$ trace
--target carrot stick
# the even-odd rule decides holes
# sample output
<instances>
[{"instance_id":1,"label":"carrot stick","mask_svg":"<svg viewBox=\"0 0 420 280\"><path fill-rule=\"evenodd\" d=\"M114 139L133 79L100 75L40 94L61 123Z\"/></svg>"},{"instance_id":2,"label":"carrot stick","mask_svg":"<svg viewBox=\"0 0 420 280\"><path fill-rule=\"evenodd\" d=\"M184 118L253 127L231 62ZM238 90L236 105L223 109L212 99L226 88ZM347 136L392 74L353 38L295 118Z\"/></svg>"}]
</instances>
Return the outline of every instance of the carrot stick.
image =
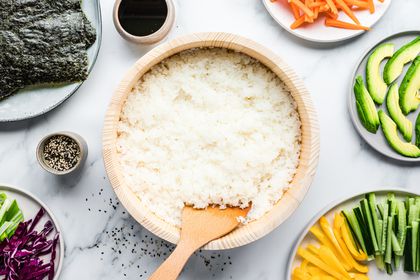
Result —
<instances>
[{"instance_id":1,"label":"carrot stick","mask_svg":"<svg viewBox=\"0 0 420 280\"><path fill-rule=\"evenodd\" d=\"M312 18L313 17L313 13L312 10L311 10L307 7L299 0L287 0L290 2L288 3L293 3L298 7L306 14L310 17Z\"/></svg>"},{"instance_id":2,"label":"carrot stick","mask_svg":"<svg viewBox=\"0 0 420 280\"><path fill-rule=\"evenodd\" d=\"M314 3L310 3L308 7L310 8L314 8L323 6L325 3L323 2L312 2Z\"/></svg>"},{"instance_id":3,"label":"carrot stick","mask_svg":"<svg viewBox=\"0 0 420 280\"><path fill-rule=\"evenodd\" d=\"M333 13L333 12L328 11L327 13L326 11L326 16L332 19L337 19L338 17L338 15Z\"/></svg>"},{"instance_id":4,"label":"carrot stick","mask_svg":"<svg viewBox=\"0 0 420 280\"><path fill-rule=\"evenodd\" d=\"M370 13L373 14L375 11L375 7L373 1L374 0L367 0Z\"/></svg>"},{"instance_id":5,"label":"carrot stick","mask_svg":"<svg viewBox=\"0 0 420 280\"><path fill-rule=\"evenodd\" d=\"M343 0L349 5L353 5L361 8L365 8L365 9L369 8L368 3L364 1L358 0Z\"/></svg>"},{"instance_id":6,"label":"carrot stick","mask_svg":"<svg viewBox=\"0 0 420 280\"><path fill-rule=\"evenodd\" d=\"M313 9L314 13L314 20L318 18L319 14L319 9L321 8L318 7L316 7Z\"/></svg>"},{"instance_id":7,"label":"carrot stick","mask_svg":"<svg viewBox=\"0 0 420 280\"><path fill-rule=\"evenodd\" d=\"M333 13L338 14L338 12L337 8L332 0L326 0L327 3Z\"/></svg>"},{"instance_id":8,"label":"carrot stick","mask_svg":"<svg viewBox=\"0 0 420 280\"><path fill-rule=\"evenodd\" d=\"M295 20L295 22L291 24L290 28L293 30L299 27L303 24L305 23L305 15L302 15L299 19Z\"/></svg>"},{"instance_id":9,"label":"carrot stick","mask_svg":"<svg viewBox=\"0 0 420 280\"><path fill-rule=\"evenodd\" d=\"M313 17L314 16L310 17L307 15L305 15L305 22L312 23L313 23ZM312 1L313 0L311 0L305 0L305 6L307 6L307 8Z\"/></svg>"},{"instance_id":10,"label":"carrot stick","mask_svg":"<svg viewBox=\"0 0 420 280\"><path fill-rule=\"evenodd\" d=\"M351 10L344 2L343 0L336 0L337 5L358 25L360 25L360 22Z\"/></svg>"},{"instance_id":11,"label":"carrot stick","mask_svg":"<svg viewBox=\"0 0 420 280\"><path fill-rule=\"evenodd\" d=\"M385 1L383 0L379 0L379 2L383 3Z\"/></svg>"},{"instance_id":12,"label":"carrot stick","mask_svg":"<svg viewBox=\"0 0 420 280\"><path fill-rule=\"evenodd\" d=\"M369 30L369 28L364 26L350 23L344 22L342 21L329 18L326 18L325 21L325 25L327 26L345 29L358 30Z\"/></svg>"},{"instance_id":13,"label":"carrot stick","mask_svg":"<svg viewBox=\"0 0 420 280\"><path fill-rule=\"evenodd\" d=\"M300 19L300 11L298 7L293 3L290 3L290 6L295 19L296 21L299 17Z\"/></svg>"}]
</instances>

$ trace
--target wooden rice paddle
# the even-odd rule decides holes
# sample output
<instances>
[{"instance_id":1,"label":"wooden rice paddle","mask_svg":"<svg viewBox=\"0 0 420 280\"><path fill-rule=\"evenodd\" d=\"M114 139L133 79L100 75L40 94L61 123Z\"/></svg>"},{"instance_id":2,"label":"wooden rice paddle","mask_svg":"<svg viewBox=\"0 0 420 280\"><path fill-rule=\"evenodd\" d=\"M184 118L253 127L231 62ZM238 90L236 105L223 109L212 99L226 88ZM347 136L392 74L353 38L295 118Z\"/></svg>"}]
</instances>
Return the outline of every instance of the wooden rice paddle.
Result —
<instances>
[{"instance_id":1,"label":"wooden rice paddle","mask_svg":"<svg viewBox=\"0 0 420 280\"><path fill-rule=\"evenodd\" d=\"M176 248L168 258L152 275L148 280L176 280L191 255L198 249L211 241L223 236L234 230L240 223L237 218L246 216L251 207L243 209L236 207L229 207L225 209L221 209L218 207L209 207L205 209L197 209L187 206L183 209L182 218L182 222L180 239Z\"/></svg>"}]
</instances>

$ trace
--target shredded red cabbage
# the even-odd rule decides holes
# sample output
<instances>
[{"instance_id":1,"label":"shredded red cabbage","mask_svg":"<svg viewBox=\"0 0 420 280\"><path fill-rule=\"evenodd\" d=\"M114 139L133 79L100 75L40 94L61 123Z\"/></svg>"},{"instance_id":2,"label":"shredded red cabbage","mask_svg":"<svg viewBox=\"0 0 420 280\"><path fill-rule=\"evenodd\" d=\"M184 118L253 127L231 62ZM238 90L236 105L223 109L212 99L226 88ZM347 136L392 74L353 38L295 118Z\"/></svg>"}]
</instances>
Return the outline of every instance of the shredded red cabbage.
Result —
<instances>
[{"instance_id":1,"label":"shredded red cabbage","mask_svg":"<svg viewBox=\"0 0 420 280\"><path fill-rule=\"evenodd\" d=\"M41 231L37 232L35 228L45 213L45 209L41 208L33 220L20 223L14 235L9 239L4 240L0 245L0 276L5 276L4 280L41 280L45 279L52 280L55 272L55 265L56 249L59 239L59 233L51 234L55 228L51 221L47 221ZM49 261L47 261L49 256Z\"/></svg>"}]
</instances>

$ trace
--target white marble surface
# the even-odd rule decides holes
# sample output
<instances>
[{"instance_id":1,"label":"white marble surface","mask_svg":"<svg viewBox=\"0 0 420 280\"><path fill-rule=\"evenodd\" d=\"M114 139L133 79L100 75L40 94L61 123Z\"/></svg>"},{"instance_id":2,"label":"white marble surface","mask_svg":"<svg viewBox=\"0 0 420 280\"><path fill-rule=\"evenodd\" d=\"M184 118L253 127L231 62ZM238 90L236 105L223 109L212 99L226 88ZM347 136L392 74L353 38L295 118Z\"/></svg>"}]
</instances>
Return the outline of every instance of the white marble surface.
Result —
<instances>
[{"instance_id":1,"label":"white marble surface","mask_svg":"<svg viewBox=\"0 0 420 280\"><path fill-rule=\"evenodd\" d=\"M75 95L62 106L50 113L33 120L0 126L0 182L17 185L33 192L48 204L55 213L62 226L67 248L62 279L145 279L161 262L164 257L152 257L137 248L156 249L163 254L167 244L152 236L153 245L150 240L151 235L128 216L119 204L115 210L109 204L110 198L115 205L116 200L105 174L101 154L101 131L104 114L113 91L126 70L150 48L131 45L121 39L115 30L111 18L113 0L102 0L103 25L104 29L102 46L97 63L90 77ZM363 36L339 46L320 48L295 39L277 25L266 12L260 0L250 0L177 0L177 22L169 38L188 33L202 31L222 31L240 34L267 46L289 63L304 80L312 95L319 114L321 126L321 157L318 171L313 185L301 206L290 219L266 237L248 246L223 252L205 253L204 257L209 258L212 268L207 268L201 254L192 258L180 279L239 279L243 280L286 279L285 270L291 248L300 231L313 215L328 203L344 195L378 186L398 186L419 191L420 171L419 166L403 166L390 161L377 154L358 137L350 122L346 103L351 73L363 51L385 36L406 29L420 29L418 14L420 4L418 0L394 0L388 13L374 29ZM85 137L90 147L87 163L80 178L63 181L49 175L38 166L35 156L35 146L44 134L59 130L75 131ZM116 242L111 235L116 227L123 228L123 232L117 232L116 239L126 237L128 241ZM141 243L147 234L148 242Z\"/></svg>"}]
</instances>

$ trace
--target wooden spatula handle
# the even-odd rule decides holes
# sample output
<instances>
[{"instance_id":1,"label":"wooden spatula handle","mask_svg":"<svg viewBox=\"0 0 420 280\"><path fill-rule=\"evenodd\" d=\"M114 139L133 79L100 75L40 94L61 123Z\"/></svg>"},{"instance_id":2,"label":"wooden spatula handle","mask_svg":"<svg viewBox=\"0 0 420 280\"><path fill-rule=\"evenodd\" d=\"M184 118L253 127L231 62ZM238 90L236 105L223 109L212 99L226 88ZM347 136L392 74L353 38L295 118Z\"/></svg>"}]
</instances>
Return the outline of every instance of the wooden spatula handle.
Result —
<instances>
[{"instance_id":1,"label":"wooden spatula handle","mask_svg":"<svg viewBox=\"0 0 420 280\"><path fill-rule=\"evenodd\" d=\"M181 240L174 251L172 253L165 261L152 275L148 280L176 280L178 276L181 272L186 263L190 257L200 246L195 246L188 242L184 242Z\"/></svg>"}]
</instances>

